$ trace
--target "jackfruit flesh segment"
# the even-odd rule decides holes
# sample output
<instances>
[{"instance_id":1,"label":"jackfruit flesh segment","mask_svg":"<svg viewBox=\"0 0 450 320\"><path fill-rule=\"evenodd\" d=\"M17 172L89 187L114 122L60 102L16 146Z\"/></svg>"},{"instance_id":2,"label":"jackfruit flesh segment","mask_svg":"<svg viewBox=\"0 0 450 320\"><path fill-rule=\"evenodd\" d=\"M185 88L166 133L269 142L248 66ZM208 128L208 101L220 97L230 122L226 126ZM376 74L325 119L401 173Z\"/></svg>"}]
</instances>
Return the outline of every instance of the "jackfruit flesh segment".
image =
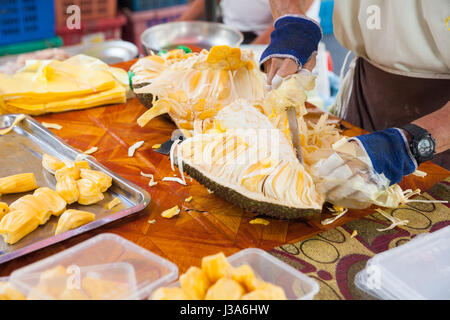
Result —
<instances>
[{"instance_id":1,"label":"jackfruit flesh segment","mask_svg":"<svg viewBox=\"0 0 450 320\"><path fill-rule=\"evenodd\" d=\"M10 206L10 211L20 210L29 212L36 217L41 225L45 224L50 218L52 214L48 205L41 197L37 197L32 195L25 195L12 203Z\"/></svg>"},{"instance_id":2,"label":"jackfruit flesh segment","mask_svg":"<svg viewBox=\"0 0 450 320\"><path fill-rule=\"evenodd\" d=\"M0 195L4 194L17 193L25 192L33 190L37 188L37 183L35 177L33 173L23 173L19 174L0 178Z\"/></svg>"},{"instance_id":3,"label":"jackfruit flesh segment","mask_svg":"<svg viewBox=\"0 0 450 320\"><path fill-rule=\"evenodd\" d=\"M181 275L179 279L181 288L185 294L189 299L196 300L204 300L207 291L210 286L210 282L205 272L200 269L196 267L190 267L185 274Z\"/></svg>"},{"instance_id":4,"label":"jackfruit flesh segment","mask_svg":"<svg viewBox=\"0 0 450 320\"><path fill-rule=\"evenodd\" d=\"M242 265L240 266L232 269L231 272L231 278L241 285L245 288L247 292L249 292L255 289L254 282L256 278L254 273L252 269L249 265Z\"/></svg>"},{"instance_id":5,"label":"jackfruit flesh segment","mask_svg":"<svg viewBox=\"0 0 450 320\"><path fill-rule=\"evenodd\" d=\"M66 166L65 166L55 171L55 177L57 181L62 179L64 176L69 175L75 180L81 179L80 178L80 169L78 168L74 165L70 167Z\"/></svg>"},{"instance_id":6,"label":"jackfruit flesh segment","mask_svg":"<svg viewBox=\"0 0 450 320\"><path fill-rule=\"evenodd\" d=\"M96 203L104 199L104 195L103 194L100 190L96 183L91 180L83 178L79 180L78 179L77 183L80 194L78 199L78 203L84 205L88 205Z\"/></svg>"},{"instance_id":7,"label":"jackfruit flesh segment","mask_svg":"<svg viewBox=\"0 0 450 320\"><path fill-rule=\"evenodd\" d=\"M78 201L79 196L79 192L78 187L76 181L71 175L68 174L63 176L58 179L56 185L55 190L67 203L68 204L74 203L74 202Z\"/></svg>"},{"instance_id":8,"label":"jackfruit flesh segment","mask_svg":"<svg viewBox=\"0 0 450 320\"><path fill-rule=\"evenodd\" d=\"M66 208L66 201L53 190L47 187L44 187L36 189L33 195L34 196L38 198L42 201L46 203L49 208L52 215L57 216L61 215L65 210Z\"/></svg>"},{"instance_id":9,"label":"jackfruit flesh segment","mask_svg":"<svg viewBox=\"0 0 450 320\"><path fill-rule=\"evenodd\" d=\"M1 202L0 203L0 222L4 215L5 216L9 211L9 207L7 203Z\"/></svg>"},{"instance_id":10,"label":"jackfruit flesh segment","mask_svg":"<svg viewBox=\"0 0 450 320\"><path fill-rule=\"evenodd\" d=\"M122 299L130 293L130 289L127 284L119 282L100 279L95 278L87 276L88 277L83 278L81 283L83 291L93 300L113 300Z\"/></svg>"},{"instance_id":11,"label":"jackfruit flesh segment","mask_svg":"<svg viewBox=\"0 0 450 320\"><path fill-rule=\"evenodd\" d=\"M144 126L150 121L154 118L158 116L168 112L172 109L170 105L167 101L163 100L158 100L153 104L152 108L151 108L139 117L137 121L138 125L142 127Z\"/></svg>"},{"instance_id":12,"label":"jackfruit flesh segment","mask_svg":"<svg viewBox=\"0 0 450 320\"><path fill-rule=\"evenodd\" d=\"M268 283L264 283L263 285L257 288L257 289L242 296L242 300L286 300L286 297L284 291L281 287Z\"/></svg>"},{"instance_id":13,"label":"jackfruit flesh segment","mask_svg":"<svg viewBox=\"0 0 450 320\"><path fill-rule=\"evenodd\" d=\"M19 210L15 210L5 215L0 222L0 233L3 237L5 242L9 244L14 244L33 231L39 226L39 220L35 217L33 213L29 211Z\"/></svg>"},{"instance_id":14,"label":"jackfruit flesh segment","mask_svg":"<svg viewBox=\"0 0 450 320\"><path fill-rule=\"evenodd\" d=\"M81 170L82 169L90 169L90 167L89 163L85 160L81 160L79 161L75 161L74 164L75 167Z\"/></svg>"},{"instance_id":15,"label":"jackfruit flesh segment","mask_svg":"<svg viewBox=\"0 0 450 320\"><path fill-rule=\"evenodd\" d=\"M208 300L240 300L242 296L245 292L242 286L237 282L231 279L227 278L221 278L213 285L208 289L205 299Z\"/></svg>"},{"instance_id":16,"label":"jackfruit flesh segment","mask_svg":"<svg viewBox=\"0 0 450 320\"><path fill-rule=\"evenodd\" d=\"M201 266L202 269L207 276L211 283L214 283L221 278L225 277L229 275L231 271L231 267L226 258L222 252L214 255L207 256L202 259Z\"/></svg>"},{"instance_id":17,"label":"jackfruit flesh segment","mask_svg":"<svg viewBox=\"0 0 450 320\"><path fill-rule=\"evenodd\" d=\"M152 295L152 300L187 300L186 296L181 288L173 287L169 288L161 287L156 290Z\"/></svg>"},{"instance_id":18,"label":"jackfruit flesh segment","mask_svg":"<svg viewBox=\"0 0 450 320\"><path fill-rule=\"evenodd\" d=\"M81 178L88 179L94 182L100 190L101 192L105 192L112 184L112 178L105 173L104 172L88 169L81 169Z\"/></svg>"},{"instance_id":19,"label":"jackfruit flesh segment","mask_svg":"<svg viewBox=\"0 0 450 320\"><path fill-rule=\"evenodd\" d=\"M15 288L8 282L0 282L0 300L26 300L26 297L19 291Z\"/></svg>"},{"instance_id":20,"label":"jackfruit flesh segment","mask_svg":"<svg viewBox=\"0 0 450 320\"><path fill-rule=\"evenodd\" d=\"M67 210L60 216L55 233L55 236L59 234L86 224L95 220L95 215L89 212L78 210L72 209Z\"/></svg>"},{"instance_id":21,"label":"jackfruit flesh segment","mask_svg":"<svg viewBox=\"0 0 450 320\"><path fill-rule=\"evenodd\" d=\"M53 174L55 174L56 171L64 167L65 167L65 163L56 157L48 154L44 154L42 158L42 166L48 171Z\"/></svg>"}]
</instances>

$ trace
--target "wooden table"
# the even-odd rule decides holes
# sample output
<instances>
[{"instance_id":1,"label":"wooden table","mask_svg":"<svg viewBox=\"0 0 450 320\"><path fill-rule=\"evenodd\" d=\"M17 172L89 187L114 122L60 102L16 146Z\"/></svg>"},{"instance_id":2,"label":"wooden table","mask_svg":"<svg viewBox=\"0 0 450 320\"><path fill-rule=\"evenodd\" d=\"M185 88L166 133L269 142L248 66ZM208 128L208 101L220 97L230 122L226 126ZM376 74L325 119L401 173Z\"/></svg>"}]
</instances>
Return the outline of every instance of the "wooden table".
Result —
<instances>
[{"instance_id":1,"label":"wooden table","mask_svg":"<svg viewBox=\"0 0 450 320\"><path fill-rule=\"evenodd\" d=\"M194 180L183 186L175 182L161 182L162 177L173 176L176 172L171 171L169 158L154 151L151 145L166 142L175 128L174 124L162 117L152 120L145 128L140 128L135 121L146 110L137 99L132 99L125 104L101 107L86 110L39 116L36 120L57 123L64 127L60 130L51 130L74 147L83 150L96 146L99 150L93 155L101 163L123 177L146 189L151 195L151 204L140 213L11 261L0 265L0 276L6 276L16 269L61 251L98 234L107 232L117 234L177 264L182 274L190 265L200 265L201 257L223 251L227 256L245 248L255 247L267 250L282 244L296 242L310 237L320 232L343 224L371 213L374 209L360 210L350 210L345 216L328 226L321 225L320 220L330 216L325 211L322 219L308 222L268 219L271 223L267 226L248 224L255 214L245 212L209 192ZM404 188L418 188L425 190L449 176L450 171L428 162L421 165L419 169L429 173L424 179L410 175L404 178L400 185ZM166 219L159 216L162 211L176 205L183 206L206 212L182 211L178 217ZM343 133L350 136L361 134L363 130L342 121ZM141 139L146 142L130 159L127 154L129 147ZM151 187L147 186L149 179L141 176L140 171L154 174L158 185ZM308 120L317 120L321 113L319 109L309 106ZM189 204L183 203L190 194L194 198ZM126 69L130 66L131 62L118 65ZM154 219L157 223L151 224L147 222Z\"/></svg>"}]
</instances>

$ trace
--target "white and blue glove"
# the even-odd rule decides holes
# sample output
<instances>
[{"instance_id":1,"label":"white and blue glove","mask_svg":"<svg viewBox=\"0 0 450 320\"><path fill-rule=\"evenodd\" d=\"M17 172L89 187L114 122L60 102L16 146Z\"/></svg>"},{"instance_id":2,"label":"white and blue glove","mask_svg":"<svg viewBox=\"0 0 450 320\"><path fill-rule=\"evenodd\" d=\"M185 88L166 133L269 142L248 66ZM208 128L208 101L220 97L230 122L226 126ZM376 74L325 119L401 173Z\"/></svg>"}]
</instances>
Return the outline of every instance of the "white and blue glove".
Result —
<instances>
[{"instance_id":1,"label":"white and blue glove","mask_svg":"<svg viewBox=\"0 0 450 320\"><path fill-rule=\"evenodd\" d=\"M298 64L298 68L301 69L306 63L317 51L319 42L322 38L322 31L319 24L313 20L305 16L299 15L286 15L277 19L274 23L274 30L271 34L271 42L262 55L260 61L260 65L272 58L289 58L293 60Z\"/></svg>"}]
</instances>

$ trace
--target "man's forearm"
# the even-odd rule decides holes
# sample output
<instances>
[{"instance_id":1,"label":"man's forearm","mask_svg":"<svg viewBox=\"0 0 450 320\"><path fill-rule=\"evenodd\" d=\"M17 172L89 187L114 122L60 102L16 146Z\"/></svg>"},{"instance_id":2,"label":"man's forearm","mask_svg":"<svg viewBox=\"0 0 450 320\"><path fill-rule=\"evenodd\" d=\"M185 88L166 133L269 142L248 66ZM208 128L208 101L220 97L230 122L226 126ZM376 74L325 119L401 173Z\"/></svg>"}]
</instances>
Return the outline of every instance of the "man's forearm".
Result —
<instances>
[{"instance_id":1,"label":"man's forearm","mask_svg":"<svg viewBox=\"0 0 450 320\"><path fill-rule=\"evenodd\" d=\"M444 152L450 148L450 100L443 107L436 111L412 122L412 123L425 129L433 136L436 141L436 153Z\"/></svg>"},{"instance_id":2,"label":"man's forearm","mask_svg":"<svg viewBox=\"0 0 450 320\"><path fill-rule=\"evenodd\" d=\"M281 16L288 14L300 14L305 15L308 9L315 0L270 0L271 11L274 19L275 20Z\"/></svg>"}]
</instances>

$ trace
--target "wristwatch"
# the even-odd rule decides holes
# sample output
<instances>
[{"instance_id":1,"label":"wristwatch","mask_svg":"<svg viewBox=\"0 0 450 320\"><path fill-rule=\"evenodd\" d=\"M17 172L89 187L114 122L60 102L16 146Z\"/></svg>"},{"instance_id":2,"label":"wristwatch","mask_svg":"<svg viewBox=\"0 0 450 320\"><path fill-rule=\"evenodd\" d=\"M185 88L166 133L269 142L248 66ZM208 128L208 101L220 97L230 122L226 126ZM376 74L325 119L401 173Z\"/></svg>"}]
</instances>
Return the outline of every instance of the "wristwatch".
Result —
<instances>
[{"instance_id":1,"label":"wristwatch","mask_svg":"<svg viewBox=\"0 0 450 320\"><path fill-rule=\"evenodd\" d=\"M436 143L434 139L428 131L416 125L412 124L408 124L400 128L406 131L409 135L409 147L412 154L416 160L418 165L422 163L431 159L435 153L435 149Z\"/></svg>"}]
</instances>

